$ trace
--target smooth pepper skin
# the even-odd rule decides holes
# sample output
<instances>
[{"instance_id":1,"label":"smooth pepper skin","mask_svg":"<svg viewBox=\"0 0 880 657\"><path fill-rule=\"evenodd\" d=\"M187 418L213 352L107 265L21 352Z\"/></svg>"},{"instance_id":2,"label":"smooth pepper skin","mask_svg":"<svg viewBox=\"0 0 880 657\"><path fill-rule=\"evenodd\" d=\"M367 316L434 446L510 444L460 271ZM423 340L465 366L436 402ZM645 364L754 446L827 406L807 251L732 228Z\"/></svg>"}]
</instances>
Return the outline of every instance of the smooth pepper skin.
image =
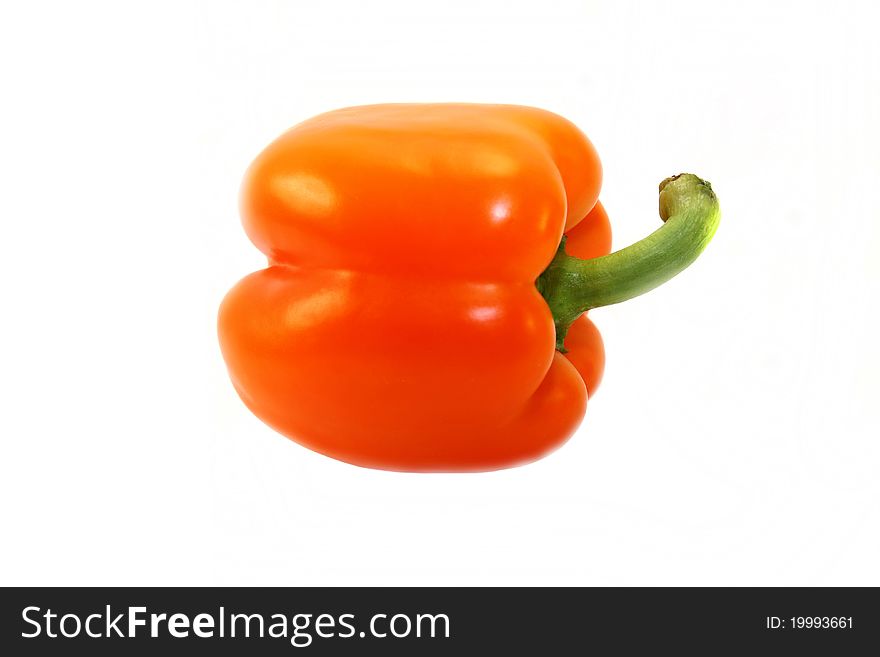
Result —
<instances>
[{"instance_id":1,"label":"smooth pepper skin","mask_svg":"<svg viewBox=\"0 0 880 657\"><path fill-rule=\"evenodd\" d=\"M565 231L568 253L586 259L610 252L610 222L598 201L602 168L592 144L571 122L547 111L520 106L451 104L393 104L349 108L326 113L293 127L265 149L248 170L241 191L241 213L248 236L269 259L269 267L246 276L226 295L219 313L219 341L235 388L245 403L264 422L300 444L337 459L362 466L401 471L484 471L531 462L562 444L579 425L603 372L604 356L601 336L585 314L575 321L565 339L566 354L556 351L553 316L534 283L553 258Z\"/></svg>"}]
</instances>

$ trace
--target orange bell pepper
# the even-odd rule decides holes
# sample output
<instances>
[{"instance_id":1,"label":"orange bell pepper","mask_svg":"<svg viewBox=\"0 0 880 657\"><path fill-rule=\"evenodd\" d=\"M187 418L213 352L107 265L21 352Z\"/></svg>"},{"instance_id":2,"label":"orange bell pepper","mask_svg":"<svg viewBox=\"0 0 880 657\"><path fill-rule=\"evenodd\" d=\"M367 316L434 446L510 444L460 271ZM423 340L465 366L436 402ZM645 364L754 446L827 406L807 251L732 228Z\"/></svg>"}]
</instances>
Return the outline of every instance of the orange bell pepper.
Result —
<instances>
[{"instance_id":1,"label":"orange bell pepper","mask_svg":"<svg viewBox=\"0 0 880 657\"><path fill-rule=\"evenodd\" d=\"M312 450L361 466L407 471L472 471L497 469L535 460L563 443L577 428L605 367L602 339L584 311L637 295L672 277L691 262L710 239L718 220L718 204L708 184L689 174L665 180L661 188L661 216L669 222L645 240L610 256L610 221L598 200L602 170L594 147L572 123L548 111L516 106L452 104L421 105L393 104L349 108L327 113L297 125L266 148L246 172L240 209L249 239L268 257L268 267L244 278L226 295L219 313L219 340L234 386L245 404L268 425Z\"/></svg>"}]
</instances>

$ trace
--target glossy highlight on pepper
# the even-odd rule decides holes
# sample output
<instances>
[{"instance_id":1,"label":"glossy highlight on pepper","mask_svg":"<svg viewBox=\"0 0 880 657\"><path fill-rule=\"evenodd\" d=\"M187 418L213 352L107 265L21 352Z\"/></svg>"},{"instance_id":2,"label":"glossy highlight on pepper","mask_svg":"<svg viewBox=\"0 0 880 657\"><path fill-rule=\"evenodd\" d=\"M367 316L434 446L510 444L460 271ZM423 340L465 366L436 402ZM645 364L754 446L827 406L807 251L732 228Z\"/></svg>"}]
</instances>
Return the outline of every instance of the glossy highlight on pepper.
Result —
<instances>
[{"instance_id":1,"label":"glossy highlight on pepper","mask_svg":"<svg viewBox=\"0 0 880 657\"><path fill-rule=\"evenodd\" d=\"M652 236L652 244L617 258L610 252L610 224L598 199L602 171L594 146L572 123L547 111L520 106L453 104L391 104L348 108L327 113L297 125L268 146L249 168L241 191L241 212L248 237L268 257L268 267L244 277L226 296L219 311L219 341L233 384L245 404L264 422L300 444L337 459L367 467L406 471L484 471L532 462L562 444L579 425L604 369L603 341L585 311L640 294L681 271L706 244L687 239L695 232L710 236L717 224L717 203L708 185L694 176L670 179L669 201L685 207ZM658 272L658 263L678 248L673 264ZM691 201L707 190L704 202Z\"/></svg>"}]
</instances>

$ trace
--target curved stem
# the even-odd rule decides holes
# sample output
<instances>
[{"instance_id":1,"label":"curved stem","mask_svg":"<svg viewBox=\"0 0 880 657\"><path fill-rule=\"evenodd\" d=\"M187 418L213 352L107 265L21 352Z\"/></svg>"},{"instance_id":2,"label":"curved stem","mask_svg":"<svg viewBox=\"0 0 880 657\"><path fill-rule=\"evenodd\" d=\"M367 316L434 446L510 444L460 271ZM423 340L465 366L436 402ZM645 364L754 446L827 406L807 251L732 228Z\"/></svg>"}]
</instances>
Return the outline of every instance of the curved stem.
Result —
<instances>
[{"instance_id":1,"label":"curved stem","mask_svg":"<svg viewBox=\"0 0 880 657\"><path fill-rule=\"evenodd\" d=\"M564 340L571 323L587 310L618 303L643 294L671 279L690 265L704 249L716 231L720 217L719 203L709 184L692 174L680 174L661 181L659 199L660 215L665 224L643 240L611 254L588 260L580 259L566 254L564 235L554 259L537 280L536 285L551 309L556 327L558 349L564 353Z\"/></svg>"}]
</instances>

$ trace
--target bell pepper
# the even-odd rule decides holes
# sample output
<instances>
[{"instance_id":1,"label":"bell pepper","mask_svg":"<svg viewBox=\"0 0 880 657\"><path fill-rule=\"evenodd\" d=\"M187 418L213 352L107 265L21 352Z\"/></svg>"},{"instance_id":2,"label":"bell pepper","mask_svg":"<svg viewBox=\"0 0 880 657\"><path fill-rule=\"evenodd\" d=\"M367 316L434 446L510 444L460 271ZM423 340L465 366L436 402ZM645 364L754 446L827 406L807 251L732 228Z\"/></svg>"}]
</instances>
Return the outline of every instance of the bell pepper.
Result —
<instances>
[{"instance_id":1,"label":"bell pepper","mask_svg":"<svg viewBox=\"0 0 880 657\"><path fill-rule=\"evenodd\" d=\"M601 165L593 145L574 124L552 113L530 107L468 104L390 104L339 109L300 123L267 147L247 170L241 193L241 212L246 233L268 259L268 267L244 277L226 296L219 311L219 341L235 390L254 414L279 432L316 451L361 466L402 471L485 471L531 462L561 445L577 429L604 370L604 352L600 334L585 313L592 308L617 303L652 289L689 266L710 240L720 219L717 200L709 184L688 173L665 179L660 186L660 216L665 223L646 239L611 255L609 218L599 201Z\"/></svg>"}]
</instances>

